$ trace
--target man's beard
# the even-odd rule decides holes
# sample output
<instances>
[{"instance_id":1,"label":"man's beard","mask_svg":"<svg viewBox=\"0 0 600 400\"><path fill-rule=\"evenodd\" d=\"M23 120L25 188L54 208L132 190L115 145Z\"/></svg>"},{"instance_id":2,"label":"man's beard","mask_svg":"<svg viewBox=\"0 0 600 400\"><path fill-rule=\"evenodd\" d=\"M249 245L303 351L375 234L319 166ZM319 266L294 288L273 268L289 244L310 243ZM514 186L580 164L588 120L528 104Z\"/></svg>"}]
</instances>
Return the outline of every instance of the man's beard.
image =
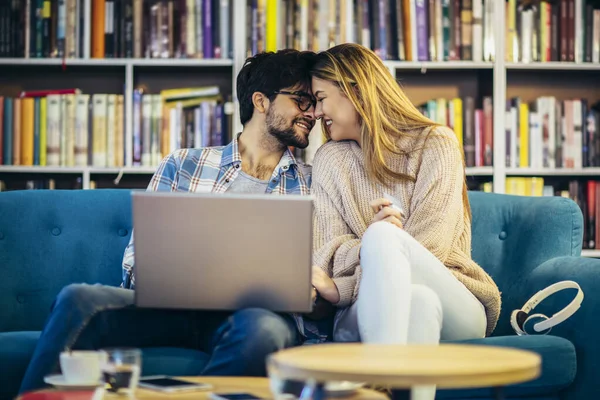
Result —
<instances>
[{"instance_id":1,"label":"man's beard","mask_svg":"<svg viewBox=\"0 0 600 400\"><path fill-rule=\"evenodd\" d=\"M291 146L303 149L309 145L308 136L300 133L297 133L295 129L295 123L301 121L305 122L307 125L312 126L305 118L296 118L286 127L286 120L282 116L277 114L271 109L267 112L266 119L266 123L267 133L278 141L281 145L286 147Z\"/></svg>"}]
</instances>

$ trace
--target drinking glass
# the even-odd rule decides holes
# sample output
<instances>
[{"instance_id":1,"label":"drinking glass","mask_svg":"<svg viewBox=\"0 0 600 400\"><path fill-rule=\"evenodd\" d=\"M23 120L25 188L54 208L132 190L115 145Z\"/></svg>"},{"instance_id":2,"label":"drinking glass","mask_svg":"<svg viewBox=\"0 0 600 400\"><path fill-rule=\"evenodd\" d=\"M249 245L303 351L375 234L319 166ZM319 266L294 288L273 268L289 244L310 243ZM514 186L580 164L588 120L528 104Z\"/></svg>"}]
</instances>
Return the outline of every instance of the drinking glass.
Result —
<instances>
[{"instance_id":1,"label":"drinking glass","mask_svg":"<svg viewBox=\"0 0 600 400\"><path fill-rule=\"evenodd\" d=\"M106 385L106 389L110 392L132 396L139 382L141 366L141 350L134 348L111 348L102 350L105 354L104 363L102 367L102 375Z\"/></svg>"}]
</instances>

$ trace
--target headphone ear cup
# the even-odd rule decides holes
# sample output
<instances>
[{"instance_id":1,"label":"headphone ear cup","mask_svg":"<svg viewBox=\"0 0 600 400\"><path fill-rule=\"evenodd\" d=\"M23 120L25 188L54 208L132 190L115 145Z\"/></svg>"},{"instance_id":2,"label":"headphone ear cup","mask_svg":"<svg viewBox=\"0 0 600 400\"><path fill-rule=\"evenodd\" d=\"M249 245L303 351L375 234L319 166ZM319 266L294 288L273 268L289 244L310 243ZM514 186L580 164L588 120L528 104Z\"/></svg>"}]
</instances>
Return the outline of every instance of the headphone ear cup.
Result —
<instances>
[{"instance_id":1,"label":"headphone ear cup","mask_svg":"<svg viewBox=\"0 0 600 400\"><path fill-rule=\"evenodd\" d=\"M524 324L529 316L528 313L525 312L521 310L519 310L518 312L517 310L516 316L515 318L518 326L522 329L523 329Z\"/></svg>"},{"instance_id":2,"label":"headphone ear cup","mask_svg":"<svg viewBox=\"0 0 600 400\"><path fill-rule=\"evenodd\" d=\"M549 319L548 317L542 314L533 314L526 319L523 324L522 327L524 331L531 335L545 335L551 331L551 327L543 331L538 332L534 330L534 325L538 323Z\"/></svg>"},{"instance_id":3,"label":"headphone ear cup","mask_svg":"<svg viewBox=\"0 0 600 400\"><path fill-rule=\"evenodd\" d=\"M521 310L514 310L511 315L511 319L510 321L513 328L515 332L519 335L524 335L528 334L523 330L523 324L526 320L528 316L529 315L525 312Z\"/></svg>"}]
</instances>

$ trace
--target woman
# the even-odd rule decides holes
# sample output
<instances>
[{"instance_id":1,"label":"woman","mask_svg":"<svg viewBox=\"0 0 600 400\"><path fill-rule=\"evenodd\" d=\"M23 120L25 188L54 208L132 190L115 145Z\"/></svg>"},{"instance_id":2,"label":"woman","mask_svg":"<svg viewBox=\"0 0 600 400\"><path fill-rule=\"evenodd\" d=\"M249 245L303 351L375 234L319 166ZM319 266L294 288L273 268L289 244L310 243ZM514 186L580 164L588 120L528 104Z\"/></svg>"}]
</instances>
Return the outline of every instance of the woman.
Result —
<instances>
[{"instance_id":1,"label":"woman","mask_svg":"<svg viewBox=\"0 0 600 400\"><path fill-rule=\"evenodd\" d=\"M312 89L317 102L314 116L319 118L329 141L318 150L314 160L311 192L315 197L315 286L321 296L338 307L334 328L334 341L361 341L367 343L437 343L441 340L456 340L478 338L491 334L497 322L501 303L499 290L493 280L471 257L471 216L466 187L463 154L453 131L426 118L414 107L379 58L367 48L354 44L342 44L319 54L312 72ZM385 194L393 196L404 213L392 207Z\"/></svg>"}]
</instances>

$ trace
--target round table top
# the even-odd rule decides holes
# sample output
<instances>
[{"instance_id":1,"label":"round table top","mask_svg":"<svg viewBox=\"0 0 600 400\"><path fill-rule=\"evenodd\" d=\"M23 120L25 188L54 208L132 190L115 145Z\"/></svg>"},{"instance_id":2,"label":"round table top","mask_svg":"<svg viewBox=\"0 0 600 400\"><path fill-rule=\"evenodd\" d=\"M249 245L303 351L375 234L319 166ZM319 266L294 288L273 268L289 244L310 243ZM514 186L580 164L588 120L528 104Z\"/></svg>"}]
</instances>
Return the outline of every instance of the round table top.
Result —
<instances>
[{"instance_id":1,"label":"round table top","mask_svg":"<svg viewBox=\"0 0 600 400\"><path fill-rule=\"evenodd\" d=\"M280 351L271 355L268 360L269 374L275 374L279 379L313 380L320 382L335 380L345 380L392 386L396 388L409 388L416 385L436 384L438 388L461 388L494 387L529 381L538 377L541 369L541 357L533 352L509 348L478 345L458 344L424 345L377 345L353 343L351 344L324 344L296 347Z\"/></svg>"}]
</instances>

